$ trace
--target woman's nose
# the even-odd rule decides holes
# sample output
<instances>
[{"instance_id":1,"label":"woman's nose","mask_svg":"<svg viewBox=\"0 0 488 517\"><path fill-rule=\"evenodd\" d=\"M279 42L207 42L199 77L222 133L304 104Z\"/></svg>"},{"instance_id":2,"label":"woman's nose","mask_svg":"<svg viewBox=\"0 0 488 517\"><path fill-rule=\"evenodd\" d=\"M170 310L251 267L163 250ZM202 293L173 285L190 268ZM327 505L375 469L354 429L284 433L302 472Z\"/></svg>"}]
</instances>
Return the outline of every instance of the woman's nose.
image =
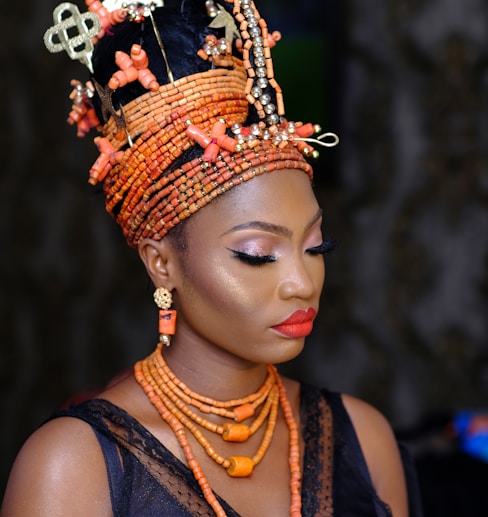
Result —
<instances>
[{"instance_id":1,"label":"woman's nose","mask_svg":"<svg viewBox=\"0 0 488 517\"><path fill-rule=\"evenodd\" d=\"M316 266L312 267L306 264L305 260L301 259L295 259L291 265L284 273L284 277L281 282L278 290L280 297L284 299L297 298L308 299L314 295L323 279L323 265L320 269Z\"/></svg>"}]
</instances>

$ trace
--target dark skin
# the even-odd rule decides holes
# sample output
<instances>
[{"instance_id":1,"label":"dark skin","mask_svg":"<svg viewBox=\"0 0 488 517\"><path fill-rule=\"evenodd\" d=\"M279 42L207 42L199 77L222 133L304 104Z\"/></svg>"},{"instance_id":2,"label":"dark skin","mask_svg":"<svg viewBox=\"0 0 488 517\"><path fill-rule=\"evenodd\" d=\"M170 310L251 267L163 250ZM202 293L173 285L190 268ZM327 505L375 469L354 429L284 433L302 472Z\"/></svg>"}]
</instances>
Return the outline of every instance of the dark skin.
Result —
<instances>
[{"instance_id":1,"label":"dark skin","mask_svg":"<svg viewBox=\"0 0 488 517\"><path fill-rule=\"evenodd\" d=\"M163 286L173 292L174 306L178 311L177 332L170 347L164 350L165 359L176 375L194 391L219 399L242 397L256 390L266 377L266 364L286 361L298 355L304 346L304 338L288 338L271 329L298 309L317 308L324 278L323 257L311 251L321 244L321 214L307 176L300 171L280 171L263 175L232 190L188 220L185 231L189 252L181 252L168 237L159 241L145 240L140 243L139 253L155 286ZM52 516L79 515L112 515L103 456L91 428L80 420L62 417L43 426L26 443L14 465L2 509L2 516ZM244 517L289 515L288 429L281 411L272 443L263 460L248 479L234 479L207 457L201 447L190 437L194 452L213 489ZM404 478L397 448L389 424L374 408L355 398L342 396L355 426L377 492L391 507L394 517L408 516ZM131 375L100 395L124 409L138 420L184 463L184 456L173 433L159 415ZM232 454L253 455L264 431L260 431L244 444L228 444L211 435L209 439L223 456ZM299 422L299 383L289 379L283 379L295 416ZM258 265L256 257L268 257Z\"/></svg>"}]
</instances>

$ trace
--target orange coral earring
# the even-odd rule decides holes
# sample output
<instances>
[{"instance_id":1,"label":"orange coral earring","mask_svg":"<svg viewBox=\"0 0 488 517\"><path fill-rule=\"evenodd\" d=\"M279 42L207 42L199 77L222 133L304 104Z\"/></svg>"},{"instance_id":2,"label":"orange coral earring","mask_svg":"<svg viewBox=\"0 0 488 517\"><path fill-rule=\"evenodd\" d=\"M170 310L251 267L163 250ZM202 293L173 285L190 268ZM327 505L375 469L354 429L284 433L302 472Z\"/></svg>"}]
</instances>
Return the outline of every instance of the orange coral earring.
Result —
<instances>
[{"instance_id":1,"label":"orange coral earring","mask_svg":"<svg viewBox=\"0 0 488 517\"><path fill-rule=\"evenodd\" d=\"M175 334L177 310L169 310L172 304L172 296L170 291L164 287L158 287L154 293L154 300L159 309L159 326L160 340L164 345L169 346L170 344L170 336Z\"/></svg>"}]
</instances>

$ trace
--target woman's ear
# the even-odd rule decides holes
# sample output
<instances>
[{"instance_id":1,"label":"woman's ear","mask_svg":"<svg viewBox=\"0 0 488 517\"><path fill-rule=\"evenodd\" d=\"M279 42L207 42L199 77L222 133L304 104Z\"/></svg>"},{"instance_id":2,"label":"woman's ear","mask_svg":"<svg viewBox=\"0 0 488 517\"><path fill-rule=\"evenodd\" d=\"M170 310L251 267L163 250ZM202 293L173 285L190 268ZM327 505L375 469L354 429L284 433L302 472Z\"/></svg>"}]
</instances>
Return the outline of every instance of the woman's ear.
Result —
<instances>
[{"instance_id":1,"label":"woman's ear","mask_svg":"<svg viewBox=\"0 0 488 517\"><path fill-rule=\"evenodd\" d=\"M174 249L171 245L168 239L162 239L158 241L150 239L142 239L138 245L138 253L154 285L157 287L163 286L170 290L174 289L173 281L174 277L175 257Z\"/></svg>"}]
</instances>

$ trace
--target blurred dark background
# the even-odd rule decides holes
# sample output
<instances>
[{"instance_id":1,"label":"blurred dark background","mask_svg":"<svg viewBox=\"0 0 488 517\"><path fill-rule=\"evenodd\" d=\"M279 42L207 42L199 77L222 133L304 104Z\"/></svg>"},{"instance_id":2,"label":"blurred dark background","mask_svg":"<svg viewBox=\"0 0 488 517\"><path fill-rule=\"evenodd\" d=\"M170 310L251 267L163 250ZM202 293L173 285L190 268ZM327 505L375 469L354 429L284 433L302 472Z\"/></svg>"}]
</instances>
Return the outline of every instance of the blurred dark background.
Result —
<instances>
[{"instance_id":1,"label":"blurred dark background","mask_svg":"<svg viewBox=\"0 0 488 517\"><path fill-rule=\"evenodd\" d=\"M275 52L276 74L285 91L288 118L315 122L341 135L340 147L323 153L315 165L317 193L325 213L325 232L339 238L340 248L327 259L327 276L319 320L302 356L282 369L296 377L364 398L384 412L415 453L428 516L481 515L487 508L487 464L461 453L451 426L453 415L465 408L488 409L488 5L484 0L263 0L259 3L271 29L281 29L283 37ZM0 495L16 452L29 434L55 409L73 396L93 392L134 361L150 352L156 343L157 316L150 287L136 253L128 249L111 219L105 213L101 195L87 184L87 172L97 155L91 136L79 140L65 121L70 108L70 78L86 79L84 67L63 54L51 55L43 48L42 35L52 23L53 0L21 0L2 6L0 55L5 68L0 81L2 169L0 175Z\"/></svg>"}]
</instances>

